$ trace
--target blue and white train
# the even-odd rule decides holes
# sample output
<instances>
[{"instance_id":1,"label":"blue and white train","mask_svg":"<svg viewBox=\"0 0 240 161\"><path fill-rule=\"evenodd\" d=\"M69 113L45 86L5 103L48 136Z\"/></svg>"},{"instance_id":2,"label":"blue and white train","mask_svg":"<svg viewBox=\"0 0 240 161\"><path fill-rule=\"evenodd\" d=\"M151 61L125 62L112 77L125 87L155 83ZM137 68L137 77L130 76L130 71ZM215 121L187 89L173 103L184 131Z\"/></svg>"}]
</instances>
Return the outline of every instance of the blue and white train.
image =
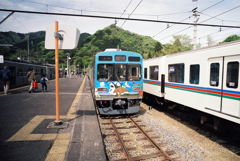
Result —
<instances>
[{"instance_id":1,"label":"blue and white train","mask_svg":"<svg viewBox=\"0 0 240 161\"><path fill-rule=\"evenodd\" d=\"M105 52L101 52L96 55L94 60L93 69L94 91L94 96L100 115L114 115L129 114L138 113L140 106L143 96L143 88L142 65L142 56L137 53L125 51L115 51L107 49Z\"/></svg>"},{"instance_id":2,"label":"blue and white train","mask_svg":"<svg viewBox=\"0 0 240 161\"><path fill-rule=\"evenodd\" d=\"M39 82L44 73L45 74L49 80L54 79L55 79L55 66L49 65L43 65L34 63L26 62L28 61L14 60L10 60L6 59L5 58L4 63L0 63L0 70L1 70L5 67L3 66L8 66L8 68L11 72L12 78L11 76L10 88L13 88L22 86L27 85L29 84L28 80L27 73L29 70L29 68L33 68L37 82ZM3 91L3 83L0 78L0 91ZM60 74L59 77L62 77L62 74Z\"/></svg>"}]
</instances>

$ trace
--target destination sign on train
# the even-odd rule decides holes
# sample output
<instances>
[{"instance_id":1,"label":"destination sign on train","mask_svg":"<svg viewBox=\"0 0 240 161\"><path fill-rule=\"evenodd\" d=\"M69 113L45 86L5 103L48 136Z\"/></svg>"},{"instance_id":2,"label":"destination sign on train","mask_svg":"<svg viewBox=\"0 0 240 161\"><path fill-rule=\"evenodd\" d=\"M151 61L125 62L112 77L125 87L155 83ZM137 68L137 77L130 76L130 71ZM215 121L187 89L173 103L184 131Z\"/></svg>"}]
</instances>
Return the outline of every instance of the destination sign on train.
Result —
<instances>
[{"instance_id":1,"label":"destination sign on train","mask_svg":"<svg viewBox=\"0 0 240 161\"><path fill-rule=\"evenodd\" d=\"M124 55L116 55L115 57L115 61L126 61L126 56Z\"/></svg>"}]
</instances>

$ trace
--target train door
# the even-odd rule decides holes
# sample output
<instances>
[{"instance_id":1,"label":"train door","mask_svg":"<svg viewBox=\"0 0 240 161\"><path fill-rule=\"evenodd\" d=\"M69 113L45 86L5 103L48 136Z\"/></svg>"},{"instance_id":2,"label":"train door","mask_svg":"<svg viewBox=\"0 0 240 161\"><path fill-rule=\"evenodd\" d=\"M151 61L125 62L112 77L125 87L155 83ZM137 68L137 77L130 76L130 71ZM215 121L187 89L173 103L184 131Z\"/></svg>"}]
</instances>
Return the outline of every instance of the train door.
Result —
<instances>
[{"instance_id":1,"label":"train door","mask_svg":"<svg viewBox=\"0 0 240 161\"><path fill-rule=\"evenodd\" d=\"M15 87L16 85L16 67L9 67L9 69L11 72L11 80L10 87Z\"/></svg>"},{"instance_id":2,"label":"train door","mask_svg":"<svg viewBox=\"0 0 240 161\"><path fill-rule=\"evenodd\" d=\"M41 69L41 74L40 72L41 77L42 77L44 73L43 74L43 69Z\"/></svg>"},{"instance_id":3,"label":"train door","mask_svg":"<svg viewBox=\"0 0 240 161\"><path fill-rule=\"evenodd\" d=\"M220 111L221 109L221 103L222 81L222 77L223 71L222 73L223 63L223 57L218 57L220 58L210 58L208 61L208 65L206 73L207 77L206 86L206 108L211 109L216 111Z\"/></svg>"},{"instance_id":4,"label":"train door","mask_svg":"<svg viewBox=\"0 0 240 161\"><path fill-rule=\"evenodd\" d=\"M234 116L239 117L240 115L240 102L239 104L240 96L239 73L239 69L240 55L236 56L234 56L224 57L224 71L222 99L222 107L221 112Z\"/></svg>"}]
</instances>

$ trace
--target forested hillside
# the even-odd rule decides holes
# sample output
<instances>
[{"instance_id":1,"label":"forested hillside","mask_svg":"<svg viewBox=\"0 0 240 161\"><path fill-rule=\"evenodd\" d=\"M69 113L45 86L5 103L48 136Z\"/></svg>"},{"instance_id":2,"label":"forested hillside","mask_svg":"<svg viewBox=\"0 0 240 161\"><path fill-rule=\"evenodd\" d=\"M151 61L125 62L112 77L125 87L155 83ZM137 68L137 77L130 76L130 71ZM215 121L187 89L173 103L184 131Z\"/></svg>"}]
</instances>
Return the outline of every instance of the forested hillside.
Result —
<instances>
[{"instance_id":1,"label":"forested hillside","mask_svg":"<svg viewBox=\"0 0 240 161\"><path fill-rule=\"evenodd\" d=\"M143 53L148 53L154 50L155 46L157 43L157 41L147 36L143 36L127 31L115 26L116 25L111 25L101 30L99 30L94 34L86 38L81 45L77 48L76 53L73 58L74 58L77 64L88 64L92 61L94 54L95 56L98 52L103 51L108 48L117 48L117 45L119 45L119 48L124 51L130 51L139 53L143 55L145 54Z\"/></svg>"},{"instance_id":2,"label":"forested hillside","mask_svg":"<svg viewBox=\"0 0 240 161\"><path fill-rule=\"evenodd\" d=\"M168 43L162 45L161 43L155 40L148 36L144 36L136 34L118 27L113 24L103 29L98 31L92 35L83 32L80 36L78 45L77 49L73 50L59 50L59 59L60 67L66 67L67 55L70 55L72 68L74 64L80 68L86 67L92 62L93 58L98 52L103 51L108 48L117 48L117 44L122 51L130 51L139 53L146 59L189 50L192 50L193 47L192 40L189 36L185 35L179 35L173 36L173 39ZM12 47L0 46L0 55L4 55L4 57L11 59L15 59L20 58L27 61L27 39L30 34L29 41L30 39L29 49L30 61L40 62L44 64L55 64L55 50L46 50L44 46L45 40L45 31L40 31L38 32L24 34L12 32L0 32L0 44L12 44ZM208 46L215 45L221 43L238 40L240 37L236 35L232 35L227 38L222 42L214 42L210 35L208 38ZM201 44L197 44L197 48L202 48Z\"/></svg>"},{"instance_id":3,"label":"forested hillside","mask_svg":"<svg viewBox=\"0 0 240 161\"><path fill-rule=\"evenodd\" d=\"M121 50L137 52L143 55L155 50L154 49L157 41L147 36L142 36L122 29L114 25L110 25L102 30L98 30L95 34L91 35L87 33L81 33L77 49L73 50L59 50L59 60L60 66L66 66L66 58L69 53L70 55L72 64L78 65L82 68L89 65L93 59L93 56L97 54L98 52L103 51L107 48L117 48L118 44ZM13 44L13 47L0 47L0 52L6 57L12 59L16 59L21 56L25 61L27 58L27 40L28 34L22 34L11 32L0 32L0 38L1 44ZM46 32L42 31L34 33L30 33L30 60L43 63L43 64L47 63L54 64L55 62L55 50L47 50L44 48L45 38L45 33Z\"/></svg>"}]
</instances>

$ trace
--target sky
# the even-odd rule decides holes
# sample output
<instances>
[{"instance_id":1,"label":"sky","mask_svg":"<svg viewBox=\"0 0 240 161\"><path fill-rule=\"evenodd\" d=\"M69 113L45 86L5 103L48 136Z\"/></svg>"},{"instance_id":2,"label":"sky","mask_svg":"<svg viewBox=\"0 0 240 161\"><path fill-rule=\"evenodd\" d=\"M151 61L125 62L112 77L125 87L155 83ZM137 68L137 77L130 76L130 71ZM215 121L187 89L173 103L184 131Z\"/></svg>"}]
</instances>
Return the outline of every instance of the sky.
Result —
<instances>
[{"instance_id":1,"label":"sky","mask_svg":"<svg viewBox=\"0 0 240 161\"><path fill-rule=\"evenodd\" d=\"M234 26L240 26L240 20L238 19L240 14L240 0L199 0L195 3L190 0L113 0L50 0L0 0L0 9L24 10L29 11L47 12L77 14L116 17L131 18L142 19L165 21L192 23L194 22L194 17L192 11L196 6L199 12L198 23ZM101 30L110 25L115 23L115 19L104 19L81 17L73 17L49 15L43 15L24 13L15 13L0 25L0 31L4 32L11 31L22 33L26 33L46 30L47 26L54 25L56 20L61 25L74 25L79 29L81 33L88 32L86 33L94 34L97 30ZM124 24L124 20L117 20L117 26L129 31L137 34L151 37L163 44L169 43L173 39L172 35L181 35L185 34L189 36L193 39L194 27L187 25L176 25L156 22L126 21ZM221 33L219 27L207 27L197 26L197 43L201 43L203 46L207 46L207 36L210 35L216 43L224 40L227 37L234 34L240 35L240 28L236 29L228 28L221 28ZM0 11L0 20L4 19L10 12L6 12ZM168 29L167 26L171 26Z\"/></svg>"}]
</instances>

